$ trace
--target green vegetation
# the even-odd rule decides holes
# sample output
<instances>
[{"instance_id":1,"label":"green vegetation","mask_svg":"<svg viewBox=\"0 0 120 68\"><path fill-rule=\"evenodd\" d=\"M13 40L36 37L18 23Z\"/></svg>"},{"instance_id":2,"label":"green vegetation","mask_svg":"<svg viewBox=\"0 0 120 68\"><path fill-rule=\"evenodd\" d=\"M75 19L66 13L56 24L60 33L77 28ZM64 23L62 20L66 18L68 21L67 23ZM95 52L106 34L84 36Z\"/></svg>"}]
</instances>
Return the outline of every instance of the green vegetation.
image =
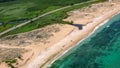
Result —
<instances>
[{"instance_id":1,"label":"green vegetation","mask_svg":"<svg viewBox=\"0 0 120 68\"><path fill-rule=\"evenodd\" d=\"M78 5L74 5L71 7L64 10L58 11L54 13L47 15L34 22L32 22L20 28L14 30L4 35L4 36L14 34L25 32L30 31L34 29L40 28L45 26L48 25L57 23L60 24L66 24L67 23L68 25L68 22L61 21L63 20L63 19L67 17L67 16L66 12L76 9L77 9L88 6L94 3L97 3L102 2L107 0L98 0L96 1L91 2ZM70 22L69 24L71 24Z\"/></svg>"},{"instance_id":2,"label":"green vegetation","mask_svg":"<svg viewBox=\"0 0 120 68\"><path fill-rule=\"evenodd\" d=\"M103 2L107 0L98 0L91 2L78 5L70 5L72 6L64 10L61 10L51 14L45 16L36 21L30 23L22 27L16 29L10 32L9 32L3 36L10 35L20 33L29 31L39 28L49 25L57 23L60 24L67 24L65 23L70 24L72 24L67 22L62 21L63 19L67 17L66 11L67 12L68 12L75 9L79 9L90 5L96 3ZM46 10L46 12L48 11L50 10Z\"/></svg>"},{"instance_id":3,"label":"green vegetation","mask_svg":"<svg viewBox=\"0 0 120 68\"><path fill-rule=\"evenodd\" d=\"M56 0L2 0L2 1L0 0L0 24L3 24L1 25L0 26L0 32L1 32L18 24L23 22L24 20L28 20L42 14L58 8L64 7L65 6L73 4L72 5L75 3L78 3L88 1L90 0L58 0L60 1ZM13 22L12 24L9 22Z\"/></svg>"},{"instance_id":4,"label":"green vegetation","mask_svg":"<svg viewBox=\"0 0 120 68\"><path fill-rule=\"evenodd\" d=\"M9 59L11 60L7 60L4 62L8 64L7 65L11 68L16 68L12 65L17 62L17 59Z\"/></svg>"}]
</instances>

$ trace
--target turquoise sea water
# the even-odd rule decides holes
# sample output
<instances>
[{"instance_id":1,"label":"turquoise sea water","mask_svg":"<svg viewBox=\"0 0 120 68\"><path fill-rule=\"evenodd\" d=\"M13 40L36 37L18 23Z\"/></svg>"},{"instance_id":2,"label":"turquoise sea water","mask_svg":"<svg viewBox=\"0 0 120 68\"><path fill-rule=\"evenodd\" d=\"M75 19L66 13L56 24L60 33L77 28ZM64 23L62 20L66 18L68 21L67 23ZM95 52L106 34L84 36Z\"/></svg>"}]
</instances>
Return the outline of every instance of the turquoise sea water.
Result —
<instances>
[{"instance_id":1,"label":"turquoise sea water","mask_svg":"<svg viewBox=\"0 0 120 68\"><path fill-rule=\"evenodd\" d=\"M102 26L93 33L90 37L86 39L78 45L77 46L73 48L68 52L60 58L53 63L50 68L120 68L120 14L119 14L115 16L109 20L106 24Z\"/></svg>"}]
</instances>

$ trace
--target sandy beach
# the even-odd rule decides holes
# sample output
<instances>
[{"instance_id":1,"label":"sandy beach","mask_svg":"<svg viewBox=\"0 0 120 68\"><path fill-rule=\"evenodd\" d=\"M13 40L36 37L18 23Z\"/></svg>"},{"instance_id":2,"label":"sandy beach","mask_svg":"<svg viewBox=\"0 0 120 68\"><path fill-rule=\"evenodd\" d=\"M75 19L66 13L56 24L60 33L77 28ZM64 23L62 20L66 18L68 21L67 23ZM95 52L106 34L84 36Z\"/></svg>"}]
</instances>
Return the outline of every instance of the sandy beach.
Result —
<instances>
[{"instance_id":1,"label":"sandy beach","mask_svg":"<svg viewBox=\"0 0 120 68\"><path fill-rule=\"evenodd\" d=\"M41 29L33 30L34 31L18 34L17 33L17 38L10 40L6 40L6 38L0 39L0 48L10 48L8 47L15 48L23 48L30 51L23 53L23 59L27 59L23 61L19 60L19 64L15 66L19 68L45 68L47 67L58 58L61 56L71 48L74 47L81 39L81 41L85 39L86 38L100 26L100 24L104 24L106 20L110 19L113 16L119 12L120 12L120 7L119 3L114 2L114 3L105 2L105 3L94 4L90 6L80 9L75 10L68 12L69 17L63 20L66 21L73 21L73 24L82 25L84 26L80 27L82 29L79 29L79 26L71 25L66 25L56 24L48 26L44 28L42 28L44 35L46 32L49 33L45 35L45 38L43 38L37 39L36 36L40 35L41 33ZM6 64L1 62L0 67L2 66L2 68L8 68ZM20 44L20 41L24 41L28 43L24 43ZM35 37L31 37L30 35L36 35ZM35 32L39 32L38 34ZM54 29L56 29L57 30L52 30ZM21 63L25 62L24 63L24 64ZM52 29L50 30L47 29ZM45 30L49 30L47 31ZM44 37L43 35L42 37ZM25 41L26 40L28 41Z\"/></svg>"},{"instance_id":2,"label":"sandy beach","mask_svg":"<svg viewBox=\"0 0 120 68\"><path fill-rule=\"evenodd\" d=\"M82 30L76 29L75 29L67 36L59 42L51 47L47 50L42 52L28 67L26 68L33 68L31 67L39 68L41 65L41 68L45 68L49 66L49 64L55 61L55 59L60 57L62 53L63 54L64 54L66 50L70 48L76 44L77 42L86 38L94 31L96 27L99 28L96 26L100 26L98 25L105 23L105 21L108 21L106 20L110 18L119 12L120 10L119 6L115 7L117 8L111 10L108 12L106 12L102 15L101 15L93 20L93 22L86 24L83 25L87 25L82 27L84 28ZM81 24L83 23L76 23L75 21L75 24ZM39 61L40 60L42 61Z\"/></svg>"},{"instance_id":3,"label":"sandy beach","mask_svg":"<svg viewBox=\"0 0 120 68\"><path fill-rule=\"evenodd\" d=\"M48 49L50 50L44 51L41 55L40 53L39 57L35 58L37 59L35 60L31 63L35 63L35 65L37 64L38 60L38 59L42 61L39 61L38 65L39 66L34 66L34 64L29 64L31 65L27 67L29 68L32 68L32 66L36 68L40 68L38 67L41 66L41 68L45 68L48 66L42 66L42 64L46 64L46 62L47 62L49 58L54 57L56 57L53 55L58 54L57 56L60 56L60 53L58 52L62 52L61 53L65 51L67 50L65 49L67 49L74 45L80 40L81 40L85 38L93 31L94 31L95 27L102 23L103 22L107 19L111 17L118 12L120 11L118 10L114 10L112 11L111 11L108 13L98 18L96 18L98 19L94 21L94 22L87 25L83 27L83 30L79 30L77 29L75 30L69 35L58 43L54 45L52 45L54 46ZM47 58L46 56L47 54ZM49 62L48 63L49 65Z\"/></svg>"}]
</instances>

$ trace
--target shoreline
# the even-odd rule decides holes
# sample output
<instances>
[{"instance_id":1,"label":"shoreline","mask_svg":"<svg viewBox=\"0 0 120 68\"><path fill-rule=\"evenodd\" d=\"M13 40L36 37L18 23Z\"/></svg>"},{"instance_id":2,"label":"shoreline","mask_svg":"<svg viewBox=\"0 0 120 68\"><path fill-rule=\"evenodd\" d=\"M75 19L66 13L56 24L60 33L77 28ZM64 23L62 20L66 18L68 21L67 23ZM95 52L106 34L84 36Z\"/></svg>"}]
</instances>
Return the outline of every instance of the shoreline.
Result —
<instances>
[{"instance_id":1,"label":"shoreline","mask_svg":"<svg viewBox=\"0 0 120 68\"><path fill-rule=\"evenodd\" d=\"M107 24L110 19L118 14L120 14L120 12L117 13L108 19L104 21L104 22L97 26L95 28L89 35L78 42L73 46L68 49L55 59L48 65L46 66L48 67L52 65L53 63L64 55L69 51L75 47L79 45L77 44L79 44L88 38L98 29L102 26L106 24L106 22Z\"/></svg>"},{"instance_id":2,"label":"shoreline","mask_svg":"<svg viewBox=\"0 0 120 68\"><path fill-rule=\"evenodd\" d=\"M120 13L120 6L118 2L110 2L106 1L108 2L96 3L91 5L83 8L72 10L69 12L67 12L67 16L68 15L63 21L68 22L73 22L73 25L63 24L57 24L49 25L45 27L28 32L12 35L0 39L0 45L1 49L3 48L7 49L8 48L14 50L11 48L19 48L19 49L23 48L26 50L30 50L29 52L23 53L21 54L24 61L18 59L18 65L14 64L16 66L14 67L23 68L46 68L52 65L52 63L53 63L60 58L69 53L68 51L74 50L76 49L73 49L78 47L78 44L80 44L90 37L96 34L99 30L100 29L101 31L101 25L103 30L104 26L107 29L112 22L108 22L109 20L111 21L111 18L116 15ZM7 68L8 68L8 64L7 66L6 63L2 63L1 62L0 67ZM22 63L25 61L27 63ZM31 54L31 53L33 53L32 57ZM0 56L3 57L4 57L4 55ZM6 51L5 49L3 52ZM13 56L16 55L15 53ZM12 52L7 52L10 53ZM8 56L9 58L9 55Z\"/></svg>"},{"instance_id":3,"label":"shoreline","mask_svg":"<svg viewBox=\"0 0 120 68\"><path fill-rule=\"evenodd\" d=\"M106 23L105 21L111 18L119 12L120 11L115 9L113 10L112 10L107 13L96 18L95 18L93 22L85 26L84 26L83 30L79 31L81 30L75 30L69 35L62 40L58 42L58 43L54 45L46 51L43 51L42 54L41 54L37 57L36 58L33 62L29 64L27 68L34 68L32 67L36 68L40 68L38 67L44 68L49 66L51 62L55 62L54 61L58 56L58 59L60 55L61 57L61 54L65 54L65 52L68 52L66 50L70 51L67 49L73 46L75 46L76 42L78 45L78 41L79 43L81 39L82 40L88 37L90 37L88 36L92 33L91 32L93 33L95 30L95 29L99 28L97 26L101 24ZM68 45L66 47L62 48L63 46L61 45ZM74 42L71 43L71 40L74 39ZM84 34L84 32L86 32L87 30L88 32ZM78 37L78 36L83 36L79 38ZM39 61L37 60L41 60L41 62ZM91 27L91 29L88 28ZM50 58L53 57L55 58ZM54 55L56 56L53 56Z\"/></svg>"}]
</instances>

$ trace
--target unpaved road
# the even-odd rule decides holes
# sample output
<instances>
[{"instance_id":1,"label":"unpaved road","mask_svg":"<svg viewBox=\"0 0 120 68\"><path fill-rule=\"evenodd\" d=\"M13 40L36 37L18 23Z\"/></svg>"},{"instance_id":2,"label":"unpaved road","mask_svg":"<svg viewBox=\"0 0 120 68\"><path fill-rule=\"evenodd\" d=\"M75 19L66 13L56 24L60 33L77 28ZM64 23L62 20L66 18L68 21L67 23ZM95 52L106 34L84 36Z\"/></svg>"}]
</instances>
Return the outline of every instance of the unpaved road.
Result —
<instances>
[{"instance_id":1,"label":"unpaved road","mask_svg":"<svg viewBox=\"0 0 120 68\"><path fill-rule=\"evenodd\" d=\"M52 11L50 11L48 12L38 16L39 17L36 17L27 21L23 23L13 27L0 33L0 37L1 36L11 31L23 26L29 23L31 23L31 21L35 21L42 17L55 12L68 8L73 6L68 5L70 6L63 7ZM94 2L92 1L86 1L88 2L77 3L79 4L75 4L73 5L78 5L90 2Z\"/></svg>"}]
</instances>

